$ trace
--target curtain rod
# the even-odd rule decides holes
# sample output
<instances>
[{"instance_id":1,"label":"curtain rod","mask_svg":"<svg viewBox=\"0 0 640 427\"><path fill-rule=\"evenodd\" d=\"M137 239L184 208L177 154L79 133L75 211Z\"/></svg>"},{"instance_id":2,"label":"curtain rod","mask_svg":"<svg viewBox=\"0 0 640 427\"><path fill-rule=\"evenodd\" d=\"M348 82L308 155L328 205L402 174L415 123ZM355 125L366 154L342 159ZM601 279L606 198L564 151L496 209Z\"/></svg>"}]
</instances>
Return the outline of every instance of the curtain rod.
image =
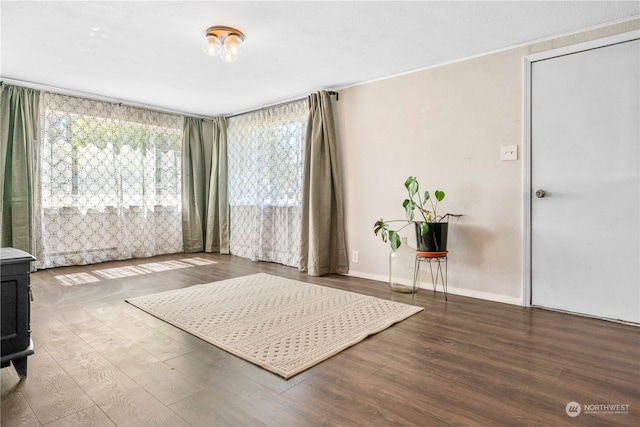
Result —
<instances>
[{"instance_id":1,"label":"curtain rod","mask_svg":"<svg viewBox=\"0 0 640 427\"><path fill-rule=\"evenodd\" d=\"M62 88L36 83L8 78L4 78L0 76L0 81L9 84L17 85L45 91L54 92L65 95L81 97L120 104L162 112L191 117L209 120L213 119L213 117L198 115L159 107L146 104L123 100L115 98ZM231 115L225 117L233 117L259 110L288 104L305 99L307 97L303 97L296 99L287 101L276 104ZM327 91L328 95L335 96L338 101L339 92L331 91Z\"/></svg>"},{"instance_id":2,"label":"curtain rod","mask_svg":"<svg viewBox=\"0 0 640 427\"><path fill-rule=\"evenodd\" d=\"M81 97L101 101L114 103L134 107L142 108L150 110L178 115L210 120L213 117L204 116L181 111L168 109L152 105L134 102L106 96L99 95L78 91L51 86L37 83L29 82L8 78L4 78L0 76L0 81L9 84L16 85L49 92L53 92L64 95Z\"/></svg>"},{"instance_id":3,"label":"curtain rod","mask_svg":"<svg viewBox=\"0 0 640 427\"><path fill-rule=\"evenodd\" d=\"M301 101L306 99L308 97L304 96L306 97L302 97L270 105L241 112L229 115L223 116L226 118L231 118L250 113L257 111L266 109L285 105ZM336 102L340 98L338 92L332 91L326 91L331 96L336 96Z\"/></svg>"}]
</instances>

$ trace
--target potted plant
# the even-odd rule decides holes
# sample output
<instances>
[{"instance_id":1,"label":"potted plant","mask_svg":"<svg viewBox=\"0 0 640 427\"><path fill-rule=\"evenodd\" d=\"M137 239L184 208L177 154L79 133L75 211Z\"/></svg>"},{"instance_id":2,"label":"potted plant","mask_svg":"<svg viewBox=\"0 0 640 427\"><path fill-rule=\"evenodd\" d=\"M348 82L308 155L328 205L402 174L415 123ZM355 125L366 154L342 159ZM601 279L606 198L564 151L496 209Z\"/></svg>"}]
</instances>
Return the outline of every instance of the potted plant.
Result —
<instances>
[{"instance_id":1,"label":"potted plant","mask_svg":"<svg viewBox=\"0 0 640 427\"><path fill-rule=\"evenodd\" d=\"M448 228L448 217L453 216L457 217L462 215L453 214L437 215L437 205L445 198L445 193L438 189L432 195L426 190L422 196L420 192L419 183L416 177L411 176L405 181L404 185L408 193L408 197L403 203L406 219L402 220L390 220L386 221L382 218L374 224L374 234L380 234L384 242L389 241L393 251L397 250L401 245L400 231L413 223L416 231L417 251L424 252L441 252L446 251ZM394 222L404 222L405 224L397 230L391 229L389 224ZM419 220L414 220L416 209L419 214Z\"/></svg>"}]
</instances>

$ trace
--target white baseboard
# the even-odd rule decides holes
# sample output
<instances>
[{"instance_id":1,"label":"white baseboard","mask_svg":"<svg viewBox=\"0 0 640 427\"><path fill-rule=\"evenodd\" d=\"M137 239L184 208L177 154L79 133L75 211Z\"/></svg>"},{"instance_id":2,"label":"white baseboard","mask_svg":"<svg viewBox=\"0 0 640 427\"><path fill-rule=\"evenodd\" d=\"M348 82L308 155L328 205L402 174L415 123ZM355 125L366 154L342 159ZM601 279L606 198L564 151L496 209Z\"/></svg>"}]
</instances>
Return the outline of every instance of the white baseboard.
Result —
<instances>
[{"instance_id":1,"label":"white baseboard","mask_svg":"<svg viewBox=\"0 0 640 427\"><path fill-rule=\"evenodd\" d=\"M513 305L522 306L522 299L519 297L513 297L497 294L490 293L474 290L464 289L452 287L448 286L448 293L463 296L481 299L496 302L509 304Z\"/></svg>"},{"instance_id":2,"label":"white baseboard","mask_svg":"<svg viewBox=\"0 0 640 427\"><path fill-rule=\"evenodd\" d=\"M379 275L375 275L367 273L362 272L354 271L350 269L348 274L346 275L356 277L388 283L389 278L386 276Z\"/></svg>"},{"instance_id":3,"label":"white baseboard","mask_svg":"<svg viewBox=\"0 0 640 427\"><path fill-rule=\"evenodd\" d=\"M449 294L451 294L480 299L508 304L522 306L522 299L519 297L513 297L480 291L454 287L449 286L447 290ZM372 280L383 282L387 285L389 279L387 276L377 275L361 272L350 270L348 276L357 277ZM420 287L422 289L431 289L431 288L422 283ZM443 288L440 287L437 289L441 290Z\"/></svg>"}]
</instances>

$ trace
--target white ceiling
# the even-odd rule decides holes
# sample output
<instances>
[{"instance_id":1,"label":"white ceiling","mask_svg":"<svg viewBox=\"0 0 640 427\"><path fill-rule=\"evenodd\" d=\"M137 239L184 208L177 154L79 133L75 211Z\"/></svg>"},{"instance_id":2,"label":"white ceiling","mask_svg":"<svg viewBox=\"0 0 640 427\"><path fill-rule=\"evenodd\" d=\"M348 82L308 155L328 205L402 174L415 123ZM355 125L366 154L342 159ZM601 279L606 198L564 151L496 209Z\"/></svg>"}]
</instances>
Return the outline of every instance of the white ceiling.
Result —
<instances>
[{"instance_id":1,"label":"white ceiling","mask_svg":"<svg viewBox=\"0 0 640 427\"><path fill-rule=\"evenodd\" d=\"M0 1L0 77L76 91L198 115L212 116L236 113L300 97L321 89L336 89L499 49L608 22L631 18L640 14L640 1L473 1L469 2L447 1L295 1L229 1L4 1ZM235 62L229 64L201 52L201 43L205 30L212 25L234 26L245 33L244 54Z\"/></svg>"}]
</instances>

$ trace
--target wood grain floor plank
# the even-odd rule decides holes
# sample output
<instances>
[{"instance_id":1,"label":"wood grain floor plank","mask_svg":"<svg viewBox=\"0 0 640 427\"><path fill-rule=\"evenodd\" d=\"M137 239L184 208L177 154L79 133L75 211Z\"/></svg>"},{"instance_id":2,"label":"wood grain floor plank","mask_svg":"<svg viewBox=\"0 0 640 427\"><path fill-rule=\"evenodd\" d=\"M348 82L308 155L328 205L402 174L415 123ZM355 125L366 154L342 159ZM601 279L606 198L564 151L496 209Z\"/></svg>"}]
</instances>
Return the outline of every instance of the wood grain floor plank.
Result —
<instances>
[{"instance_id":1,"label":"wood grain floor plank","mask_svg":"<svg viewBox=\"0 0 640 427\"><path fill-rule=\"evenodd\" d=\"M168 336L149 326L144 322L132 317L123 317L121 320L112 322L110 327L122 336L130 340L138 346L151 354L160 360L165 360L191 352L191 349L182 345Z\"/></svg>"},{"instance_id":2,"label":"wood grain floor plank","mask_svg":"<svg viewBox=\"0 0 640 427\"><path fill-rule=\"evenodd\" d=\"M257 382L241 372L231 369L226 369L226 356L212 358L198 357L194 352L165 362L190 378L196 378L197 384L214 396L231 402L256 419L269 425L303 425L308 424L308 419L298 413L296 403L283 396L280 392L294 386L305 379L307 375L301 375L289 380L285 380L273 374L269 373L273 377L273 381Z\"/></svg>"},{"instance_id":3,"label":"wood grain floor plank","mask_svg":"<svg viewBox=\"0 0 640 427\"><path fill-rule=\"evenodd\" d=\"M232 402L225 399L206 390L203 390L197 393L171 405L171 409L184 418L190 425L197 426L245 426L260 427L266 425L239 408Z\"/></svg>"},{"instance_id":4,"label":"wood grain floor plank","mask_svg":"<svg viewBox=\"0 0 640 427\"><path fill-rule=\"evenodd\" d=\"M117 427L98 406L94 406L57 420L47 424L42 427Z\"/></svg>"},{"instance_id":5,"label":"wood grain floor plank","mask_svg":"<svg viewBox=\"0 0 640 427\"><path fill-rule=\"evenodd\" d=\"M75 305L70 305L64 310L57 310L51 314L66 326L73 332L80 332L104 325L100 320L94 317L81 306Z\"/></svg>"},{"instance_id":6,"label":"wood grain floor plank","mask_svg":"<svg viewBox=\"0 0 640 427\"><path fill-rule=\"evenodd\" d=\"M152 363L159 361L159 359L110 327L105 325L101 327L81 332L77 335L94 350L98 352L112 364L119 367Z\"/></svg>"},{"instance_id":7,"label":"wood grain floor plank","mask_svg":"<svg viewBox=\"0 0 640 427\"><path fill-rule=\"evenodd\" d=\"M28 362L28 377L16 387L25 397L41 424L45 424L87 408L93 406L94 402L90 398L46 351L41 350L30 356Z\"/></svg>"},{"instance_id":8,"label":"wood grain floor plank","mask_svg":"<svg viewBox=\"0 0 640 427\"><path fill-rule=\"evenodd\" d=\"M1 392L0 396L3 397L12 393L13 393L20 382L20 378L17 373L13 367L8 367L0 370L0 388Z\"/></svg>"},{"instance_id":9,"label":"wood grain floor plank","mask_svg":"<svg viewBox=\"0 0 640 427\"><path fill-rule=\"evenodd\" d=\"M376 426L391 426L418 425L410 422L405 416L406 412L400 415L395 411L388 411L376 397L360 389L357 384L351 384L347 387L315 377L311 377L282 394L294 402L301 402L299 410L308 417L311 424L335 423L341 425ZM318 412L316 408L331 408L330 414Z\"/></svg>"},{"instance_id":10,"label":"wood grain floor plank","mask_svg":"<svg viewBox=\"0 0 640 427\"><path fill-rule=\"evenodd\" d=\"M70 330L66 330L66 332L47 336L43 342L40 338L34 337L37 341L40 347L44 349L54 360L61 361L82 354L92 352L93 348L86 342L78 337L76 333ZM32 320L32 322L44 322L40 319ZM47 320L49 323L51 320Z\"/></svg>"},{"instance_id":11,"label":"wood grain floor plank","mask_svg":"<svg viewBox=\"0 0 640 427\"><path fill-rule=\"evenodd\" d=\"M416 295L392 293L385 282L337 275L310 277L299 270L269 263L253 262L233 256L203 253L167 255L146 259L39 271L31 275L35 298L32 308L32 327L37 355L49 354L48 364L57 363L94 405L51 421L51 425L89 425L96 423L143 426L162 425L186 426L253 425L284 426L331 425L478 426L640 425L640 327L545 310L521 307L451 295L446 303L442 295L422 288ZM126 298L262 272L424 307L424 311L390 327L287 381L190 335L124 302ZM28 379L21 381L6 368L2 370L2 425L40 424L31 408L33 398L51 391L50 403L62 408L49 410L57 417L69 410L67 391L54 388L40 373L38 358L30 357ZM124 278L106 279L95 271L189 258L199 257L216 263ZM626 414L581 414L576 420L567 416L565 409L570 400L588 404L629 404ZM84 272L100 279L96 282L67 286L55 277Z\"/></svg>"},{"instance_id":12,"label":"wood grain floor plank","mask_svg":"<svg viewBox=\"0 0 640 427\"><path fill-rule=\"evenodd\" d=\"M139 427L142 426L183 426L188 425L185 419L179 416L148 393L141 389L132 389L116 387L110 390L109 393L102 392L98 392L95 398L97 404L100 408L116 425L121 426Z\"/></svg>"},{"instance_id":13,"label":"wood grain floor plank","mask_svg":"<svg viewBox=\"0 0 640 427\"><path fill-rule=\"evenodd\" d=\"M79 355L71 359L65 360L60 363L63 368L85 392L95 399L99 393L108 393L109 390L118 388L135 390L140 389L138 385L126 375L117 367L111 363L101 354L97 352L90 353Z\"/></svg>"},{"instance_id":14,"label":"wood grain floor plank","mask_svg":"<svg viewBox=\"0 0 640 427\"><path fill-rule=\"evenodd\" d=\"M181 418L155 398L119 369L98 353L82 355L64 362L64 368L76 382L91 398L104 413L118 426L176 426L185 425L185 420Z\"/></svg>"},{"instance_id":15,"label":"wood grain floor plank","mask_svg":"<svg viewBox=\"0 0 640 427\"><path fill-rule=\"evenodd\" d=\"M2 397L1 402L0 424L4 427L40 427L41 425L37 417L27 402L22 392L17 391Z\"/></svg>"},{"instance_id":16,"label":"wood grain floor plank","mask_svg":"<svg viewBox=\"0 0 640 427\"><path fill-rule=\"evenodd\" d=\"M159 362L127 366L121 368L123 372L153 396L167 406L184 399L202 390L202 387L194 384L193 381L165 363Z\"/></svg>"},{"instance_id":17,"label":"wood grain floor plank","mask_svg":"<svg viewBox=\"0 0 640 427\"><path fill-rule=\"evenodd\" d=\"M44 343L67 340L75 338L75 333L66 325L59 321L46 307L39 307L31 310L31 320L32 324L38 324L42 327L35 329L32 328L31 337L39 342Z\"/></svg>"}]
</instances>

